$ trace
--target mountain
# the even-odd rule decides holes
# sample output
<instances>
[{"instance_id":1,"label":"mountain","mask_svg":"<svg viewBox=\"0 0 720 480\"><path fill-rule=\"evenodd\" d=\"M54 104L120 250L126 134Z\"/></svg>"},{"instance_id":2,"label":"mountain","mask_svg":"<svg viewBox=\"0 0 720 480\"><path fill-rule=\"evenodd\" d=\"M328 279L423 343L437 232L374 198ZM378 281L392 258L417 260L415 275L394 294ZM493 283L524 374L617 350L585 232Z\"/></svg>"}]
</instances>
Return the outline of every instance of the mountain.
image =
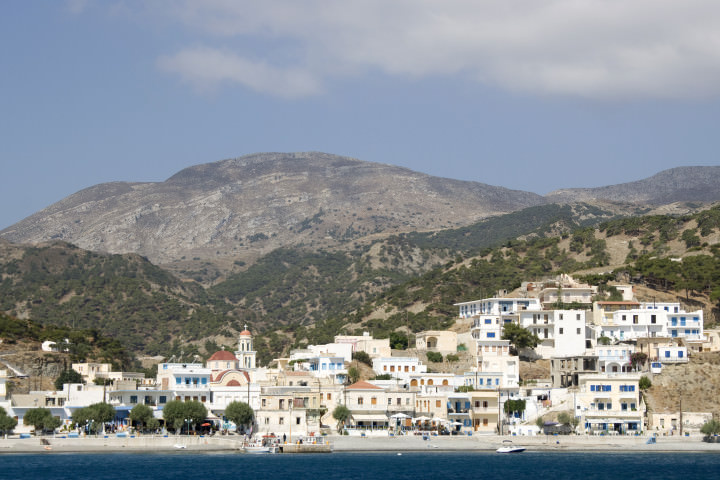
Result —
<instances>
[{"instance_id":1,"label":"mountain","mask_svg":"<svg viewBox=\"0 0 720 480\"><path fill-rule=\"evenodd\" d=\"M208 268L232 269L234 263L251 261L279 247L296 245L331 246L380 234L434 230L470 224L484 218L546 203L540 195L480 183L440 178L397 167L321 153L263 153L186 168L161 183L113 183L97 185L76 193L0 232L0 237L19 243L33 243L51 240L64 240L87 250L115 253L137 253L160 265L174 264L175 271Z\"/></svg>"},{"instance_id":2,"label":"mountain","mask_svg":"<svg viewBox=\"0 0 720 480\"><path fill-rule=\"evenodd\" d=\"M581 188L557 190L546 195L547 201L565 203L603 201L628 203L638 205L654 206L665 205L677 202L699 202L706 203L720 201L720 166L706 166L704 167L679 167L663 171L646 179L616 185L594 188Z\"/></svg>"}]
</instances>

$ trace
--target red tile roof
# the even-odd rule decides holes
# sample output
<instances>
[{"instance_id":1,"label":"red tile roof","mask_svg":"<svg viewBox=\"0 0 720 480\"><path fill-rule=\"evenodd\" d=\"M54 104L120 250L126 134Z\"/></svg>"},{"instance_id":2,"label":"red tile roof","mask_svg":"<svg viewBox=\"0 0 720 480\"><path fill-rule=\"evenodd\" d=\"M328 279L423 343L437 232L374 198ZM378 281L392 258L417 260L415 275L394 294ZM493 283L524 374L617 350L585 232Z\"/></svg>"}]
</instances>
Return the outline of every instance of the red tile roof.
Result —
<instances>
[{"instance_id":1,"label":"red tile roof","mask_svg":"<svg viewBox=\"0 0 720 480\"><path fill-rule=\"evenodd\" d=\"M208 360L208 362L215 361L238 361L234 354L225 350L221 350L214 353Z\"/></svg>"},{"instance_id":2,"label":"red tile roof","mask_svg":"<svg viewBox=\"0 0 720 480\"><path fill-rule=\"evenodd\" d=\"M346 388L346 389L351 390L356 390L354 389L361 390L365 390L369 389L378 390L382 390L382 388L368 382L364 381L360 381L358 382L353 384L347 387Z\"/></svg>"}]
</instances>

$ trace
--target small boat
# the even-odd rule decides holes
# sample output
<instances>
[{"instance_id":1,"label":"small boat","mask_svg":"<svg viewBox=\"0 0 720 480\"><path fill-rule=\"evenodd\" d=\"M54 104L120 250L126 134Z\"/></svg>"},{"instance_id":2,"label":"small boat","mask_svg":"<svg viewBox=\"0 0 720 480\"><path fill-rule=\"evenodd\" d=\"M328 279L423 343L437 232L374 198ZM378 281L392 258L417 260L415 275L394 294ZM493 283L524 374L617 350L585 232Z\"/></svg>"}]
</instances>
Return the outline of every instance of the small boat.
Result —
<instances>
[{"instance_id":1,"label":"small boat","mask_svg":"<svg viewBox=\"0 0 720 480\"><path fill-rule=\"evenodd\" d=\"M246 453L257 454L264 454L277 453L277 447L273 445L265 446L267 445L260 445L248 444L243 447L243 451Z\"/></svg>"},{"instance_id":2,"label":"small boat","mask_svg":"<svg viewBox=\"0 0 720 480\"><path fill-rule=\"evenodd\" d=\"M186 445L179 444L175 444L173 447L176 449L185 449L187 448Z\"/></svg>"},{"instance_id":3,"label":"small boat","mask_svg":"<svg viewBox=\"0 0 720 480\"><path fill-rule=\"evenodd\" d=\"M523 452L527 449L524 447L514 445L511 440L504 440L502 446L496 450L496 453L519 453Z\"/></svg>"}]
</instances>

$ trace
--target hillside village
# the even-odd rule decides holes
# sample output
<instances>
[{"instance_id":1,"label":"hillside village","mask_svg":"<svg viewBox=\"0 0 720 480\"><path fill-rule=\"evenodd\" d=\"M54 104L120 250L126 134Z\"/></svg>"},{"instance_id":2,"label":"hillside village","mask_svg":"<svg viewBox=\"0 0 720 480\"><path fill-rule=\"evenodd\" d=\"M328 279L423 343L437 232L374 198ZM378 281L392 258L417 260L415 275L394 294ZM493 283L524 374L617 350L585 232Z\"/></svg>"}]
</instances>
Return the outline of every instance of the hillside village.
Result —
<instances>
[{"instance_id":1,"label":"hillside village","mask_svg":"<svg viewBox=\"0 0 720 480\"><path fill-rule=\"evenodd\" d=\"M243 433L307 436L344 432L350 435L396 435L413 431L460 435L566 433L598 435L680 434L699 431L714 412L682 410L682 391L675 397L655 397L649 392L666 381L666 371L691 368L690 359L713 363L712 352L720 352L720 331L704 329L704 311L686 309L680 302L637 300L634 286L618 284L603 290L563 274L546 280L523 283L519 289L483 299L460 299L456 305L459 330L417 332L413 349L393 350L389 339L375 339L371 334L334 336L334 342L295 350L265 367L259 367L249 325L239 334L237 351L217 350L204 364L159 360L155 379L141 373L113 371L107 363L74 363L71 368L82 377L82 382L64 384L62 390L37 390L9 395L5 387L8 378L24 375L16 368L0 371L0 406L17 421L14 433L28 434L34 426L24 420L37 408L46 408L59 421L57 431L82 434L91 425L77 422L77 410L101 403L112 405L113 415L104 428L118 432L131 430L131 411L138 405L150 406L158 428L177 429L178 425L163 425L164 407L174 401L202 403L207 413L202 423L212 431L236 430ZM255 412L253 425L234 425L224 413L233 402L247 402ZM530 362L549 366L548 376L522 375ZM43 348L61 350L63 346L46 342Z\"/></svg>"}]
</instances>

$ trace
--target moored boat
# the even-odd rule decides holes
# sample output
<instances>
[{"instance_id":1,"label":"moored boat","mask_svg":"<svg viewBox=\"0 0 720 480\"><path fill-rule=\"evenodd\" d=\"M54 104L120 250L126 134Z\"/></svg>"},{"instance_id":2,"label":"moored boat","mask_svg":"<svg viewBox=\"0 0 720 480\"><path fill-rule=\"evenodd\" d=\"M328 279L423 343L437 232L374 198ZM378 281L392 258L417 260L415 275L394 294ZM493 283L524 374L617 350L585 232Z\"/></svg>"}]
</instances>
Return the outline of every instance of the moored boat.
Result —
<instances>
[{"instance_id":1,"label":"moored boat","mask_svg":"<svg viewBox=\"0 0 720 480\"><path fill-rule=\"evenodd\" d=\"M502 446L496 450L496 453L519 453L523 452L527 449L524 447L514 445L511 440L504 440Z\"/></svg>"}]
</instances>

